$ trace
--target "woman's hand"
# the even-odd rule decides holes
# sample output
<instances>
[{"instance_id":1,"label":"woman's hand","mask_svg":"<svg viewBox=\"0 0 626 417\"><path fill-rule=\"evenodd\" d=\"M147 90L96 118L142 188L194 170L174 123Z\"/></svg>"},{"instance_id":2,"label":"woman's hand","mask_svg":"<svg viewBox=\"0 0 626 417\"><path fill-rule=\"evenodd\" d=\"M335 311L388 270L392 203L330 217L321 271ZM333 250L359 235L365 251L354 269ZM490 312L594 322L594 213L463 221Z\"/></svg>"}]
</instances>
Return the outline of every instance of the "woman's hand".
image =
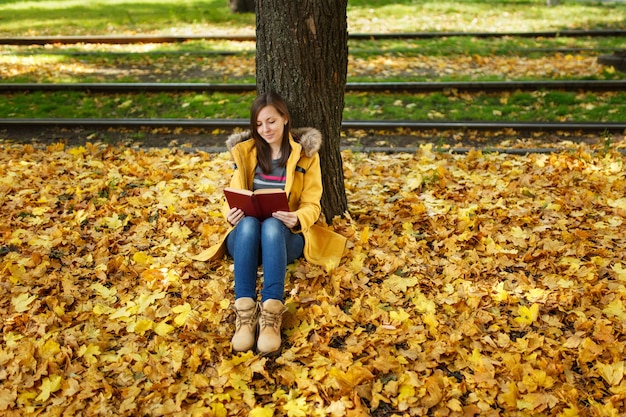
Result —
<instances>
[{"instance_id":1,"label":"woman's hand","mask_svg":"<svg viewBox=\"0 0 626 417\"><path fill-rule=\"evenodd\" d=\"M236 226L239 221L245 217L244 213L241 209L237 208L231 208L227 214L227 220L232 226Z\"/></svg>"},{"instance_id":2,"label":"woman's hand","mask_svg":"<svg viewBox=\"0 0 626 417\"><path fill-rule=\"evenodd\" d=\"M284 225L290 229L294 228L299 222L298 218L295 212L277 211L272 214L272 218L273 217L281 221Z\"/></svg>"}]
</instances>

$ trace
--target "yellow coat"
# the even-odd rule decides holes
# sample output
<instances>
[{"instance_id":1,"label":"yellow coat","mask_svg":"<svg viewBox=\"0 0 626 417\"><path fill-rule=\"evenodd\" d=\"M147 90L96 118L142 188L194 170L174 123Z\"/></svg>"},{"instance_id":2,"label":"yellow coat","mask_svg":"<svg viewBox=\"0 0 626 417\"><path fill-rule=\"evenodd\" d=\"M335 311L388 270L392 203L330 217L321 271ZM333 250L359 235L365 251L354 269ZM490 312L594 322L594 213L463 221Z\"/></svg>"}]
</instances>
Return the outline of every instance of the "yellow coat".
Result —
<instances>
[{"instance_id":1,"label":"yellow coat","mask_svg":"<svg viewBox=\"0 0 626 417\"><path fill-rule=\"evenodd\" d=\"M298 215L299 225L291 231L303 234L305 244L304 249L304 256L307 261L331 269L339 265L345 246L346 238L324 226L317 223L321 212L320 201L322 194L322 185L320 163L318 151L321 144L321 133L315 129L304 128L293 131L300 138L297 142L290 134L291 153L286 166L286 179L285 190L288 196L290 210ZM236 166L235 171L230 183L230 187L251 190L257 161L256 148L249 131L230 136L227 142ZM211 260L221 258L226 252L226 238L232 227L228 231L215 245L192 258L198 260ZM224 216L230 210L226 201L223 208Z\"/></svg>"}]
</instances>

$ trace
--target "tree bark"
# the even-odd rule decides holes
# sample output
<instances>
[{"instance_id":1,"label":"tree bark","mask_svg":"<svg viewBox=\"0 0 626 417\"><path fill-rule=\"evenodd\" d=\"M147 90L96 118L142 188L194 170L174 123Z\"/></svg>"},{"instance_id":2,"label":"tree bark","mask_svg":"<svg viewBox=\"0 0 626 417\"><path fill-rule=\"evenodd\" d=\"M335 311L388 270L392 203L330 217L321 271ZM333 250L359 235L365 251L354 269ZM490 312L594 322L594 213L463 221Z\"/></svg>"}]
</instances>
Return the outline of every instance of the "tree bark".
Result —
<instances>
[{"instance_id":1,"label":"tree bark","mask_svg":"<svg viewBox=\"0 0 626 417\"><path fill-rule=\"evenodd\" d=\"M292 119L292 127L314 127L321 131L324 140L320 152L323 185L324 189L321 204L326 221L330 223L334 217L343 215L347 209L343 169L340 146L341 127L347 72L348 42L347 21L347 0L256 0L256 73L257 91L260 95L271 90L279 93L288 104Z\"/></svg>"},{"instance_id":2,"label":"tree bark","mask_svg":"<svg viewBox=\"0 0 626 417\"><path fill-rule=\"evenodd\" d=\"M229 5L232 12L237 13L255 13L255 0L229 0Z\"/></svg>"},{"instance_id":3,"label":"tree bark","mask_svg":"<svg viewBox=\"0 0 626 417\"><path fill-rule=\"evenodd\" d=\"M601 65L612 66L617 70L621 72L626 72L626 52L617 52L612 55L603 55L599 56L597 60Z\"/></svg>"}]
</instances>

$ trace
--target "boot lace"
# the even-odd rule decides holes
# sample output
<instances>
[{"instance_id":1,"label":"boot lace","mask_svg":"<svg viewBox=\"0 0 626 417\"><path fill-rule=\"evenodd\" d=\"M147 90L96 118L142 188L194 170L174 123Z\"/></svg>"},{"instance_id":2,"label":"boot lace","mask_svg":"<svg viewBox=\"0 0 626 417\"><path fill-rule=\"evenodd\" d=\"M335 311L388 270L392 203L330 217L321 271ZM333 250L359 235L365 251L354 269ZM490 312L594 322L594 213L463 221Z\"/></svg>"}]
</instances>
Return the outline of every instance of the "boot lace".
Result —
<instances>
[{"instance_id":1,"label":"boot lace","mask_svg":"<svg viewBox=\"0 0 626 417\"><path fill-rule=\"evenodd\" d=\"M265 311L263 311L260 317L260 327L262 328L271 327L277 330L280 330L283 312L276 313L272 313Z\"/></svg>"},{"instance_id":2,"label":"boot lace","mask_svg":"<svg viewBox=\"0 0 626 417\"><path fill-rule=\"evenodd\" d=\"M252 327L256 325L258 305L256 305L248 309L242 310L235 309L236 317L236 326L237 328L245 326L249 326Z\"/></svg>"}]
</instances>

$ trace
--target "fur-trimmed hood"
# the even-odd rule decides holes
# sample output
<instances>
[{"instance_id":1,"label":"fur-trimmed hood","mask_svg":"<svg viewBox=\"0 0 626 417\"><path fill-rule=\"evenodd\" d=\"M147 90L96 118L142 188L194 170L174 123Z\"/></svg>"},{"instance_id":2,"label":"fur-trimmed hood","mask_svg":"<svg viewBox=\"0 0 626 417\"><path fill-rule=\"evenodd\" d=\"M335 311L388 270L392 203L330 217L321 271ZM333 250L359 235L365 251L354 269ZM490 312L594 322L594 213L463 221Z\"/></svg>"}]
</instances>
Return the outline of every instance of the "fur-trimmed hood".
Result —
<instances>
[{"instance_id":1,"label":"fur-trimmed hood","mask_svg":"<svg viewBox=\"0 0 626 417\"><path fill-rule=\"evenodd\" d=\"M299 142L306 157L311 157L317 153L321 147L322 139L321 132L314 128L307 127L303 128L297 128L291 130L293 138L297 142ZM252 138L250 130L246 130L242 132L231 134L226 141L226 145L229 151L232 151L233 147L239 143L248 140Z\"/></svg>"}]
</instances>

